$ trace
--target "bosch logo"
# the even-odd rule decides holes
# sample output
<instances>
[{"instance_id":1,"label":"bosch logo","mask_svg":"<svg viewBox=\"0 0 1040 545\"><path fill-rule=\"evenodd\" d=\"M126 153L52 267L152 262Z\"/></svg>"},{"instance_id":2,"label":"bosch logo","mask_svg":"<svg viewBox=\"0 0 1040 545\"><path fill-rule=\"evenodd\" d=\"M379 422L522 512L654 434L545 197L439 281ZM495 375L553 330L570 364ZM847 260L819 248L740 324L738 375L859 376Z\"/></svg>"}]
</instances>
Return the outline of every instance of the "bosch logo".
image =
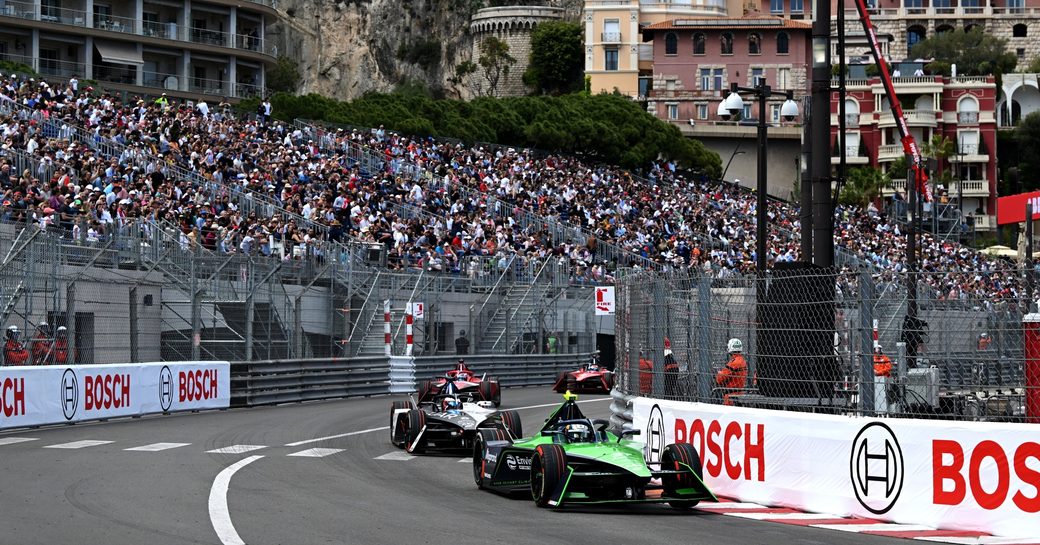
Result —
<instances>
[{"instance_id":1,"label":"bosch logo","mask_svg":"<svg viewBox=\"0 0 1040 545\"><path fill-rule=\"evenodd\" d=\"M168 366L163 366L159 375L159 398L161 409L165 412L171 408L174 394L173 376L171 371Z\"/></svg>"},{"instance_id":2,"label":"bosch logo","mask_svg":"<svg viewBox=\"0 0 1040 545\"><path fill-rule=\"evenodd\" d=\"M863 507L873 514L883 514L892 509L897 501L902 489L904 478L904 459L896 436L886 424L874 421L862 428L853 441L850 462L850 476L857 499Z\"/></svg>"},{"instance_id":3,"label":"bosch logo","mask_svg":"<svg viewBox=\"0 0 1040 545\"><path fill-rule=\"evenodd\" d=\"M60 398L64 416L67 420L71 420L75 415L77 410L79 395L78 381L75 372L70 368L65 370L61 380L61 387Z\"/></svg>"},{"instance_id":4,"label":"bosch logo","mask_svg":"<svg viewBox=\"0 0 1040 545\"><path fill-rule=\"evenodd\" d=\"M665 444L664 420L662 411L658 405L654 405L650 412L645 435L646 441L646 445L644 449L644 458L648 464L655 464L660 463L662 454Z\"/></svg>"}]
</instances>

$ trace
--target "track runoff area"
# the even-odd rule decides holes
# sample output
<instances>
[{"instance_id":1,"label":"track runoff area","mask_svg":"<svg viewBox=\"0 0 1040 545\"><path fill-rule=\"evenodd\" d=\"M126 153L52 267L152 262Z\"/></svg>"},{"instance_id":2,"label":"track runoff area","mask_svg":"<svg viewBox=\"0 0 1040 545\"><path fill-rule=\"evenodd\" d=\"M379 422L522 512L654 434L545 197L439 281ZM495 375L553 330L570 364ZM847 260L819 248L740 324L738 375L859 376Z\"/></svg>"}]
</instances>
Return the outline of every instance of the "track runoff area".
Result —
<instances>
[{"instance_id":1,"label":"track runoff area","mask_svg":"<svg viewBox=\"0 0 1040 545\"><path fill-rule=\"evenodd\" d=\"M736 502L704 503L692 510L676 510L661 504L570 507L559 510L537 508L527 494L505 496L476 489L469 454L412 456L390 444L387 414L392 400L404 400L403 395L367 398L115 420L0 433L0 495L5 498L0 514L4 543L200 543L204 544L357 543L371 544L428 543L484 544L490 541L513 544L665 542L731 544L777 542L800 543L908 543L904 539L836 531L803 524L775 524L758 519L812 522L809 515ZM537 429L563 397L547 388L504 388L501 408L518 410L527 433ZM609 397L583 394L577 402L589 418L609 418Z\"/></svg>"}]
</instances>

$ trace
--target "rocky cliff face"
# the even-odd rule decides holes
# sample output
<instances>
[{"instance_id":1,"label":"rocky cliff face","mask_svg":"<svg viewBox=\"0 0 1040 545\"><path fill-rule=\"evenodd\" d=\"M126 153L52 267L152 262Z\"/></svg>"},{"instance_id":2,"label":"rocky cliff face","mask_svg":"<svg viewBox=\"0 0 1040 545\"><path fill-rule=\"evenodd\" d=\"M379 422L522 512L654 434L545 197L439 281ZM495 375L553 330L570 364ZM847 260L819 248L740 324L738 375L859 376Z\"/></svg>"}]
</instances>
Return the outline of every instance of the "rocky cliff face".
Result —
<instances>
[{"instance_id":1,"label":"rocky cliff face","mask_svg":"<svg viewBox=\"0 0 1040 545\"><path fill-rule=\"evenodd\" d=\"M455 93L448 80L457 64L472 57L472 42L469 30L470 17L478 8L505 3L472 0L279 0L278 9L286 14L285 19L269 27L267 36L277 44L281 52L298 63L302 80L299 92L313 92L341 99L350 99L371 91L389 91L403 82L420 83L439 93L454 97ZM580 11L581 0L554 0L550 2L533 1L529 3L561 5Z\"/></svg>"}]
</instances>

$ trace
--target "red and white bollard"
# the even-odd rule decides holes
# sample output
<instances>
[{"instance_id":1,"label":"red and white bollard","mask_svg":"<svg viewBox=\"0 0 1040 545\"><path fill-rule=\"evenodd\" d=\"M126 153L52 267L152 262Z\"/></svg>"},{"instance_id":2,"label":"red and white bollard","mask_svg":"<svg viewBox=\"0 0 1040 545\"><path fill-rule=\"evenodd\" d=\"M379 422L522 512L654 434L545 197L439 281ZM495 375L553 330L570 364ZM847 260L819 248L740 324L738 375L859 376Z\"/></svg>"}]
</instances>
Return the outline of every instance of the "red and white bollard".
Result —
<instances>
[{"instance_id":1,"label":"red and white bollard","mask_svg":"<svg viewBox=\"0 0 1040 545\"><path fill-rule=\"evenodd\" d=\"M384 301L384 339L385 347L384 345L385 354L387 357L391 356L391 343L392 339L391 334L391 308L390 299Z\"/></svg>"},{"instance_id":2,"label":"red and white bollard","mask_svg":"<svg viewBox=\"0 0 1040 545\"><path fill-rule=\"evenodd\" d=\"M413 323L414 317L411 309L409 309L406 314L405 320L406 330L406 356L413 356Z\"/></svg>"},{"instance_id":3,"label":"red and white bollard","mask_svg":"<svg viewBox=\"0 0 1040 545\"><path fill-rule=\"evenodd\" d=\"M1040 423L1040 313L1029 313L1023 319L1024 351L1025 355L1024 370L1025 404L1026 421L1030 423Z\"/></svg>"}]
</instances>

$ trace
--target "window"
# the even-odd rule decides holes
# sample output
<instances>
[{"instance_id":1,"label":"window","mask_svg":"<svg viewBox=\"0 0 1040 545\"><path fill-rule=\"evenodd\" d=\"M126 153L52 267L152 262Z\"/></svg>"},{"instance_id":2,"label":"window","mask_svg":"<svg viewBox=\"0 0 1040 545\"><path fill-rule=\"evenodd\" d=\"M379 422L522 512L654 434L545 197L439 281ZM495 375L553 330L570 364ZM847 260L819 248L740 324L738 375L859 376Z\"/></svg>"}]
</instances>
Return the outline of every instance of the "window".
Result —
<instances>
[{"instance_id":1,"label":"window","mask_svg":"<svg viewBox=\"0 0 1040 545\"><path fill-rule=\"evenodd\" d=\"M707 68L701 68L700 71L700 84L701 90L705 91L709 91L714 90L712 86L712 70Z\"/></svg>"},{"instance_id":2,"label":"window","mask_svg":"<svg viewBox=\"0 0 1040 545\"><path fill-rule=\"evenodd\" d=\"M59 73L59 55L57 49L45 49L41 48L39 51L39 55L40 71L45 74L51 75L55 75Z\"/></svg>"},{"instance_id":3,"label":"window","mask_svg":"<svg viewBox=\"0 0 1040 545\"><path fill-rule=\"evenodd\" d=\"M776 14L784 14L784 4L783 0L770 0L770 9L771 13Z\"/></svg>"},{"instance_id":4,"label":"window","mask_svg":"<svg viewBox=\"0 0 1040 545\"><path fill-rule=\"evenodd\" d=\"M963 8L965 13L970 14L974 14L981 13L981 10L979 6L979 0L961 0L961 5Z\"/></svg>"},{"instance_id":5,"label":"window","mask_svg":"<svg viewBox=\"0 0 1040 545\"><path fill-rule=\"evenodd\" d=\"M619 55L619 51L616 49L607 49L604 51L605 63L605 70L610 71L616 71L620 68L618 67Z\"/></svg>"},{"instance_id":6,"label":"window","mask_svg":"<svg viewBox=\"0 0 1040 545\"><path fill-rule=\"evenodd\" d=\"M644 97L649 96L652 85L652 77L641 76L638 83L639 87L639 96Z\"/></svg>"},{"instance_id":7,"label":"window","mask_svg":"<svg viewBox=\"0 0 1040 545\"><path fill-rule=\"evenodd\" d=\"M111 7L108 5L98 4L94 4L93 8L94 26L100 28L107 28L111 17Z\"/></svg>"},{"instance_id":8,"label":"window","mask_svg":"<svg viewBox=\"0 0 1040 545\"><path fill-rule=\"evenodd\" d=\"M759 84L760 80L764 80L764 68L751 68L750 77L750 84L753 86L758 86Z\"/></svg>"},{"instance_id":9,"label":"window","mask_svg":"<svg viewBox=\"0 0 1040 545\"><path fill-rule=\"evenodd\" d=\"M907 29L907 43L908 49L912 49L914 45L925 39L925 30L923 27L915 25Z\"/></svg>"},{"instance_id":10,"label":"window","mask_svg":"<svg viewBox=\"0 0 1040 545\"><path fill-rule=\"evenodd\" d=\"M943 14L950 14L954 13L951 0L932 0L932 5L935 9L936 13Z\"/></svg>"},{"instance_id":11,"label":"window","mask_svg":"<svg viewBox=\"0 0 1040 545\"><path fill-rule=\"evenodd\" d=\"M1008 13L1024 13L1024 0L1007 0Z\"/></svg>"},{"instance_id":12,"label":"window","mask_svg":"<svg viewBox=\"0 0 1040 545\"><path fill-rule=\"evenodd\" d=\"M678 110L679 112L678 104L670 103L672 104L667 104L667 114L669 120L678 120Z\"/></svg>"},{"instance_id":13,"label":"window","mask_svg":"<svg viewBox=\"0 0 1040 545\"><path fill-rule=\"evenodd\" d=\"M761 36L757 33L753 32L749 34L748 42L749 46L749 54L754 55L761 54Z\"/></svg>"},{"instance_id":14,"label":"window","mask_svg":"<svg viewBox=\"0 0 1040 545\"><path fill-rule=\"evenodd\" d=\"M752 119L752 105L745 103L743 106L741 117L743 119Z\"/></svg>"},{"instance_id":15,"label":"window","mask_svg":"<svg viewBox=\"0 0 1040 545\"><path fill-rule=\"evenodd\" d=\"M1017 48L1016 50L1016 54L1019 60L1024 60L1025 58L1025 48Z\"/></svg>"},{"instance_id":16,"label":"window","mask_svg":"<svg viewBox=\"0 0 1040 545\"><path fill-rule=\"evenodd\" d=\"M791 68L778 68L776 74L776 86L778 89L785 90L790 88L790 76Z\"/></svg>"},{"instance_id":17,"label":"window","mask_svg":"<svg viewBox=\"0 0 1040 545\"><path fill-rule=\"evenodd\" d=\"M803 0L790 0L790 12L793 14L800 14L804 13L804 5Z\"/></svg>"},{"instance_id":18,"label":"window","mask_svg":"<svg viewBox=\"0 0 1040 545\"><path fill-rule=\"evenodd\" d=\"M702 33L695 33L693 37L693 54L698 55L705 55L705 35Z\"/></svg>"},{"instance_id":19,"label":"window","mask_svg":"<svg viewBox=\"0 0 1040 545\"><path fill-rule=\"evenodd\" d=\"M665 36L665 55L677 55L678 43L678 39L676 33L667 33Z\"/></svg>"},{"instance_id":20,"label":"window","mask_svg":"<svg viewBox=\"0 0 1040 545\"><path fill-rule=\"evenodd\" d=\"M925 14L924 0L904 0L904 6L909 14Z\"/></svg>"},{"instance_id":21,"label":"window","mask_svg":"<svg viewBox=\"0 0 1040 545\"><path fill-rule=\"evenodd\" d=\"M1017 24L1013 26L1013 37L1027 37L1027 25L1023 24Z\"/></svg>"},{"instance_id":22,"label":"window","mask_svg":"<svg viewBox=\"0 0 1040 545\"><path fill-rule=\"evenodd\" d=\"M776 123L780 122L780 114L781 104L770 104L770 110L771 122Z\"/></svg>"},{"instance_id":23,"label":"window","mask_svg":"<svg viewBox=\"0 0 1040 545\"><path fill-rule=\"evenodd\" d=\"M696 104L696 114L698 119L708 119L708 104Z\"/></svg>"},{"instance_id":24,"label":"window","mask_svg":"<svg viewBox=\"0 0 1040 545\"><path fill-rule=\"evenodd\" d=\"M612 19L604 21L604 29L602 38L602 42L613 43L621 42L620 23L618 19Z\"/></svg>"},{"instance_id":25,"label":"window","mask_svg":"<svg viewBox=\"0 0 1040 545\"><path fill-rule=\"evenodd\" d=\"M721 35L720 39L721 47L721 54L726 55L733 55L733 37L732 33L726 32Z\"/></svg>"},{"instance_id":26,"label":"window","mask_svg":"<svg viewBox=\"0 0 1040 545\"><path fill-rule=\"evenodd\" d=\"M715 68L713 71L713 79L714 89L719 90L724 89L723 80L723 68Z\"/></svg>"},{"instance_id":27,"label":"window","mask_svg":"<svg viewBox=\"0 0 1040 545\"><path fill-rule=\"evenodd\" d=\"M974 131L963 131L958 133L958 149L960 154L967 155L975 155L979 154L979 133Z\"/></svg>"},{"instance_id":28,"label":"window","mask_svg":"<svg viewBox=\"0 0 1040 545\"><path fill-rule=\"evenodd\" d=\"M978 115L979 105L977 99L970 96L966 96L960 100L957 107L958 113L958 124L978 124Z\"/></svg>"},{"instance_id":29,"label":"window","mask_svg":"<svg viewBox=\"0 0 1040 545\"><path fill-rule=\"evenodd\" d=\"M665 90L668 91L674 91L676 88L676 80L674 79L667 79L665 83Z\"/></svg>"},{"instance_id":30,"label":"window","mask_svg":"<svg viewBox=\"0 0 1040 545\"><path fill-rule=\"evenodd\" d=\"M777 34L777 54L789 54L789 36L786 32L781 32Z\"/></svg>"},{"instance_id":31,"label":"window","mask_svg":"<svg viewBox=\"0 0 1040 545\"><path fill-rule=\"evenodd\" d=\"M41 5L41 17L43 20L56 21L59 19L61 6L60 5L60 0L42 0Z\"/></svg>"},{"instance_id":32,"label":"window","mask_svg":"<svg viewBox=\"0 0 1040 545\"><path fill-rule=\"evenodd\" d=\"M152 12L142 12L142 27L146 35L155 35L159 33L161 27L158 13Z\"/></svg>"}]
</instances>

